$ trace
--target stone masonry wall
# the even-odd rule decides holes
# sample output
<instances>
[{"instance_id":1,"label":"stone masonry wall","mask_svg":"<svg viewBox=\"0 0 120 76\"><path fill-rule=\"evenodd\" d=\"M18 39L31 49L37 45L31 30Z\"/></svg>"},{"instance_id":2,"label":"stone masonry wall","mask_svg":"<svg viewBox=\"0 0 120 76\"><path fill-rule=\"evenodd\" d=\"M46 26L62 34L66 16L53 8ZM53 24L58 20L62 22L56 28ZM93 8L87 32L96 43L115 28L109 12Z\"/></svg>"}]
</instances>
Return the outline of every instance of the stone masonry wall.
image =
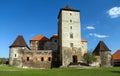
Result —
<instances>
[{"instance_id":1,"label":"stone masonry wall","mask_svg":"<svg viewBox=\"0 0 120 76\"><path fill-rule=\"evenodd\" d=\"M23 64L23 67L26 68L28 67L33 68L51 68L52 66L51 67L52 59L52 51L50 50L39 50L35 51L31 50L32 51L24 51L23 58L23 62L22 60Z\"/></svg>"},{"instance_id":2,"label":"stone masonry wall","mask_svg":"<svg viewBox=\"0 0 120 76\"><path fill-rule=\"evenodd\" d=\"M67 66L71 63L75 63L73 61L73 56L76 56L77 58L77 62L82 62L82 58L81 49L79 48L71 48L63 47L62 50L63 50L62 53L62 62L63 66Z\"/></svg>"},{"instance_id":3,"label":"stone masonry wall","mask_svg":"<svg viewBox=\"0 0 120 76\"><path fill-rule=\"evenodd\" d=\"M104 51L100 53L101 62L101 66L111 66L111 56L110 51Z\"/></svg>"}]
</instances>

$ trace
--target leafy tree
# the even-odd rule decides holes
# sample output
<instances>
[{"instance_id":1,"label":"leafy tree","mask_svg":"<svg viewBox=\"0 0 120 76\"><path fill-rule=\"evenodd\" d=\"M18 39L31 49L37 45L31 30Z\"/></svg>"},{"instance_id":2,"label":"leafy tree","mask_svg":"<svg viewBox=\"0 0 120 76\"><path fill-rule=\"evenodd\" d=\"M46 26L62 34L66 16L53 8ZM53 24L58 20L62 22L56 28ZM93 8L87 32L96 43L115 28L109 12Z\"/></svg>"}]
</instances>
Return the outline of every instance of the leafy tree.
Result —
<instances>
[{"instance_id":1,"label":"leafy tree","mask_svg":"<svg viewBox=\"0 0 120 76\"><path fill-rule=\"evenodd\" d=\"M0 64L8 64L8 58L0 58Z\"/></svg>"},{"instance_id":2,"label":"leafy tree","mask_svg":"<svg viewBox=\"0 0 120 76\"><path fill-rule=\"evenodd\" d=\"M87 64L90 64L96 61L98 59L91 53L93 52L88 52L84 54L83 58Z\"/></svg>"}]
</instances>

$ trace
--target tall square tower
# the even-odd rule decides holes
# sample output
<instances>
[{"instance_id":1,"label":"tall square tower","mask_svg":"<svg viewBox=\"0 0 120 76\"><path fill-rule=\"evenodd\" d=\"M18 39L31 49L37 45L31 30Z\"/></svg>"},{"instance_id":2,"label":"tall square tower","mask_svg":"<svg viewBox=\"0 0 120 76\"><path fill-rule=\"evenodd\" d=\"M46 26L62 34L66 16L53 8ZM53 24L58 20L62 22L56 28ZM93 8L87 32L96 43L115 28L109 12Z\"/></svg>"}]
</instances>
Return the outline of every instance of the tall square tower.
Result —
<instances>
[{"instance_id":1,"label":"tall square tower","mask_svg":"<svg viewBox=\"0 0 120 76\"><path fill-rule=\"evenodd\" d=\"M82 48L81 44L82 46L81 41L81 32L80 17L80 12L81 11L70 8L68 5L64 8L60 9L60 11L58 17L58 33L59 45L60 57L61 65L63 66L67 66L71 63L77 63L82 61Z\"/></svg>"}]
</instances>

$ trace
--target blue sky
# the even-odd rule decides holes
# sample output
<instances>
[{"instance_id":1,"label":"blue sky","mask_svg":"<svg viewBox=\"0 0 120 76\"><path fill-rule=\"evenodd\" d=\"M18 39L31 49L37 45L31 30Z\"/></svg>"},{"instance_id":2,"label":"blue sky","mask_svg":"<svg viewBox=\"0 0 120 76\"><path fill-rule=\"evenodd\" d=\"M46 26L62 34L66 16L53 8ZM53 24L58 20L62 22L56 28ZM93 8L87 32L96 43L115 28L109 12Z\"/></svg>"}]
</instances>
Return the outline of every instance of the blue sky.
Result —
<instances>
[{"instance_id":1,"label":"blue sky","mask_svg":"<svg viewBox=\"0 0 120 76\"><path fill-rule=\"evenodd\" d=\"M109 48L110 50L111 48L111 53L113 53L117 50L120 49L120 7L120 0L0 0L0 57L9 57L9 46L11 45L18 35L23 35L28 45L29 45L29 40L34 37L40 34L42 34L47 37L50 38L52 35L57 33L57 18L60 8L62 8L66 6L68 4L73 8L77 10L81 10L80 11L81 18L80 16L81 21L82 33L82 38L88 40L88 49L90 50L94 50L94 49L100 40L103 40Z\"/></svg>"}]
</instances>

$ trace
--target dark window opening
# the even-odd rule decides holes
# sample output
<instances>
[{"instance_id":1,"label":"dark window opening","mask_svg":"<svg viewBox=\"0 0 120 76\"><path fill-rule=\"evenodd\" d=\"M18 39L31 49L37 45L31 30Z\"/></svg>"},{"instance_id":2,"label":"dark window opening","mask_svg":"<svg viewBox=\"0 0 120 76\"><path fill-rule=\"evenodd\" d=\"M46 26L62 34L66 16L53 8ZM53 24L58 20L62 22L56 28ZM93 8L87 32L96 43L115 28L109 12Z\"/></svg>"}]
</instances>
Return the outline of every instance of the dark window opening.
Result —
<instances>
[{"instance_id":1,"label":"dark window opening","mask_svg":"<svg viewBox=\"0 0 120 76\"><path fill-rule=\"evenodd\" d=\"M69 14L72 15L72 13Z\"/></svg>"},{"instance_id":2,"label":"dark window opening","mask_svg":"<svg viewBox=\"0 0 120 76\"><path fill-rule=\"evenodd\" d=\"M72 29L72 26L70 26L70 29Z\"/></svg>"},{"instance_id":3,"label":"dark window opening","mask_svg":"<svg viewBox=\"0 0 120 76\"><path fill-rule=\"evenodd\" d=\"M70 43L70 46L73 47L73 43Z\"/></svg>"},{"instance_id":4,"label":"dark window opening","mask_svg":"<svg viewBox=\"0 0 120 76\"><path fill-rule=\"evenodd\" d=\"M73 34L70 34L70 38L73 38Z\"/></svg>"},{"instance_id":5,"label":"dark window opening","mask_svg":"<svg viewBox=\"0 0 120 76\"><path fill-rule=\"evenodd\" d=\"M44 59L45 58L41 57L41 61L44 61Z\"/></svg>"},{"instance_id":6,"label":"dark window opening","mask_svg":"<svg viewBox=\"0 0 120 76\"><path fill-rule=\"evenodd\" d=\"M16 58L16 53L15 56Z\"/></svg>"},{"instance_id":7,"label":"dark window opening","mask_svg":"<svg viewBox=\"0 0 120 76\"><path fill-rule=\"evenodd\" d=\"M29 61L29 57L27 57L27 61Z\"/></svg>"},{"instance_id":8,"label":"dark window opening","mask_svg":"<svg viewBox=\"0 0 120 76\"><path fill-rule=\"evenodd\" d=\"M48 61L51 61L51 57L48 57Z\"/></svg>"},{"instance_id":9,"label":"dark window opening","mask_svg":"<svg viewBox=\"0 0 120 76\"><path fill-rule=\"evenodd\" d=\"M72 20L69 21L72 22Z\"/></svg>"},{"instance_id":10,"label":"dark window opening","mask_svg":"<svg viewBox=\"0 0 120 76\"><path fill-rule=\"evenodd\" d=\"M57 40L54 41L57 42Z\"/></svg>"},{"instance_id":11,"label":"dark window opening","mask_svg":"<svg viewBox=\"0 0 120 76\"><path fill-rule=\"evenodd\" d=\"M73 57L73 63L77 63L77 56L75 54Z\"/></svg>"}]
</instances>

